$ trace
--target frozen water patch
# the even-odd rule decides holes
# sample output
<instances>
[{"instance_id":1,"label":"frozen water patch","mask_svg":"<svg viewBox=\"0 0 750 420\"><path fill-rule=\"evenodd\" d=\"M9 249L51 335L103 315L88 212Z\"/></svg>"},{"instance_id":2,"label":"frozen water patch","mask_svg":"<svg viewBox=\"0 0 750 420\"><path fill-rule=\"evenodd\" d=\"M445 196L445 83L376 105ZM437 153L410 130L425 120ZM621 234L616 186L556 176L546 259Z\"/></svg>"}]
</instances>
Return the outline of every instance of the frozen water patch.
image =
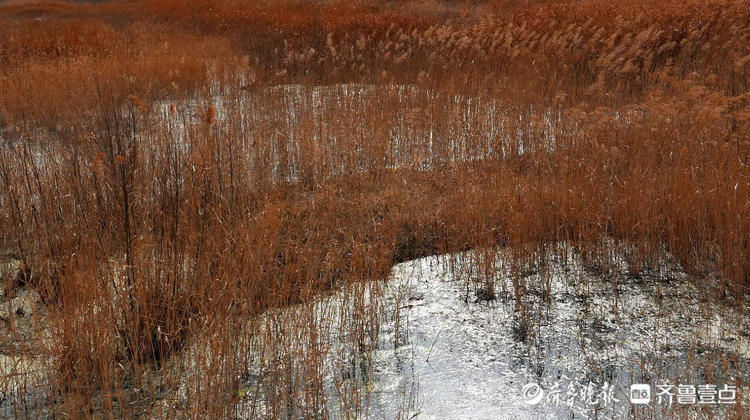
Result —
<instances>
[{"instance_id":1,"label":"frozen water patch","mask_svg":"<svg viewBox=\"0 0 750 420\"><path fill-rule=\"evenodd\" d=\"M574 252L551 255L517 276L509 255L484 251L420 259L395 266L390 280L365 293L368 305L378 305L377 333L363 334L373 340L353 349L350 335L358 324L347 321L362 303L351 302L352 296L333 295L311 305L280 310L292 318L314 314L322 333L314 345L327 348L318 368L325 378L317 390L324 392L329 415L352 416L346 390L358 389L362 399L355 404L358 416L376 418L497 418L535 419L544 417L593 418L671 418L676 415L686 418L713 418L734 411L740 402L747 406L749 393L743 390L750 381L748 350L750 323L748 312L712 305L701 300L699 291L679 272L666 272L634 278L624 270L606 275L587 272ZM735 404L680 404L656 400L657 385L685 385L738 386ZM639 383L651 385L654 400L648 405L630 405L630 386ZM477 274L480 260L492 259L496 272L490 279ZM299 337L281 347L299 356L312 342L300 344ZM252 377L261 382L270 380L268 368L258 362ZM525 295L516 295L514 287L524 287ZM266 394L267 384L252 388ZM523 387L538 384L526 395ZM252 415L269 412L256 407Z\"/></svg>"},{"instance_id":2,"label":"frozen water patch","mask_svg":"<svg viewBox=\"0 0 750 420\"><path fill-rule=\"evenodd\" d=\"M658 384L718 384L718 387L748 383L749 316L734 310L702 307L697 290L681 277L628 279L623 272L608 280L599 275L588 275L574 256L564 260L551 256L539 269L521 280L528 292L524 310L512 296L513 285L508 274L493 279L498 299L482 301L483 290L457 277L476 261L470 253L446 258L436 257L421 259L396 266L385 295L389 302L385 307L401 319L384 322L374 360L371 412L377 417L393 417L393 381L407 390L419 382L414 413L426 418L538 418L551 415L557 417L627 417L636 413L647 417L669 417L674 409L689 417L713 417L721 410L718 406L675 405L653 403L644 407L629 404L630 385L640 383L649 384L655 391ZM543 395L539 402L521 394L525 385L538 384Z\"/></svg>"},{"instance_id":3,"label":"frozen water patch","mask_svg":"<svg viewBox=\"0 0 750 420\"><path fill-rule=\"evenodd\" d=\"M6 290L6 280L16 277L21 268L21 262L11 257L0 255L0 359L0 418L15 418L28 417L31 410L38 410L36 416L42 416L45 412L45 406L49 385L46 375L51 360L41 350L45 341L50 339L45 320L46 312L40 302L39 294L31 289L22 288L12 291Z\"/></svg>"},{"instance_id":4,"label":"frozen water patch","mask_svg":"<svg viewBox=\"0 0 750 420\"><path fill-rule=\"evenodd\" d=\"M396 413L392 404L399 389L416 389L414 413L426 418L456 418L462 416L500 418L512 412L523 418L537 418L545 413L543 409L525 404L516 396L524 378L533 377L530 370L514 363L522 351L509 331L496 321L508 315L502 307L494 304L474 303L462 299L463 290L440 265L436 259L426 259L396 266L389 296L393 301L389 308L400 304L400 329L394 321L385 323L381 332L381 347L375 352L372 382L375 386L370 397L371 411L376 417L394 417Z\"/></svg>"}]
</instances>

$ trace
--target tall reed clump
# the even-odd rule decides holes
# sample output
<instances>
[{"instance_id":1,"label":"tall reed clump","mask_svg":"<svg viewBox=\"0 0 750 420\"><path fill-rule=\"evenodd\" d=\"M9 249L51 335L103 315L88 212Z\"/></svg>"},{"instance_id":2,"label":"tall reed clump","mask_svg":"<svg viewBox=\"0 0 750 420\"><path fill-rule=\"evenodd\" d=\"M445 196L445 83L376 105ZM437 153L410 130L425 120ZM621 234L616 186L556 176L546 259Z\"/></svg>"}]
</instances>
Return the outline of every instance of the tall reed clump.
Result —
<instances>
[{"instance_id":1,"label":"tall reed clump","mask_svg":"<svg viewBox=\"0 0 750 420\"><path fill-rule=\"evenodd\" d=\"M0 8L0 99L0 244L20 260L21 272L6 283L37 288L49 315L49 335L35 337L54 362L46 371L47 410L76 416L168 414L229 417L240 404L259 416L316 415L329 411L320 361L328 349L312 346L330 325L301 310L289 319L273 310L295 304L316 305L316 296L354 283L350 304L338 315L352 347L365 352L379 318L369 290L356 281L386 278L392 264L427 255L508 246L515 258L513 272L521 272L556 243L568 243L603 271L623 254L632 276L668 264L681 268L718 301L743 305L750 287L750 6L746 0L614 4L537 2L482 19L469 15L448 21L433 13L325 4L308 13L305 5L222 2L115 2L102 5L43 4ZM358 410L362 388L339 382L347 409ZM259 373L246 370L257 361L285 368ZM248 377L266 377L265 386L247 388ZM289 336L311 346L289 344Z\"/></svg>"}]
</instances>

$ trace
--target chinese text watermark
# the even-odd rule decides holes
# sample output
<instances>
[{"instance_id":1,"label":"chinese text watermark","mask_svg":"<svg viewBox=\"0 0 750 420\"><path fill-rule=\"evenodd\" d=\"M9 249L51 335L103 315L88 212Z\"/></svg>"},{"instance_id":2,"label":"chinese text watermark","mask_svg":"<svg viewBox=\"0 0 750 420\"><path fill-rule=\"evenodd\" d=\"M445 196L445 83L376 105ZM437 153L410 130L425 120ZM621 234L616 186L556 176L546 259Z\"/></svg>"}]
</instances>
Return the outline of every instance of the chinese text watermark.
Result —
<instances>
[{"instance_id":1,"label":"chinese text watermark","mask_svg":"<svg viewBox=\"0 0 750 420\"><path fill-rule=\"evenodd\" d=\"M626 397L615 395L616 387L606 382L600 385L590 382L586 385L571 381L567 383L556 382L546 389L537 383L530 383L523 386L521 394L525 403L531 405L546 404L556 406L566 405L570 407L583 405L588 406L606 406L620 402L622 398L635 405L651 404L708 405L727 405L736 404L738 386L726 384L721 385L713 384L657 384L653 386L649 384L632 384Z\"/></svg>"}]
</instances>

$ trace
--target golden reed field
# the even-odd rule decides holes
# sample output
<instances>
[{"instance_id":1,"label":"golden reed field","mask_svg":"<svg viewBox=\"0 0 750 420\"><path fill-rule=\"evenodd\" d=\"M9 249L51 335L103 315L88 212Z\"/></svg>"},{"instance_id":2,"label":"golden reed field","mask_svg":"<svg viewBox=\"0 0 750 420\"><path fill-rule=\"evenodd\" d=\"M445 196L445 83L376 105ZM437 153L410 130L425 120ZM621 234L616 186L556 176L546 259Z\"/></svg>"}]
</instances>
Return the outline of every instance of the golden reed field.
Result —
<instances>
[{"instance_id":1,"label":"golden reed field","mask_svg":"<svg viewBox=\"0 0 750 420\"><path fill-rule=\"evenodd\" d=\"M4 264L0 350L4 360L0 388L7 415L23 418L136 417L231 418L243 394L239 372L261 350L285 364L280 334L314 337L317 332L302 322L276 332L256 327L258 317L362 281L386 279L394 264L425 256L501 247L511 250L519 274L530 260L562 243L582 254L587 266L605 275L622 256L632 277L665 265L681 269L714 307L745 308L750 284L750 0L410 1L126 0L96 3L0 1L0 263ZM304 380L281 368L264 392L264 416L328 417L313 356ZM362 343L377 317L365 304L350 313L352 343ZM13 297L34 293L34 319L14 314ZM358 409L355 389L344 412L355 418Z\"/></svg>"}]
</instances>

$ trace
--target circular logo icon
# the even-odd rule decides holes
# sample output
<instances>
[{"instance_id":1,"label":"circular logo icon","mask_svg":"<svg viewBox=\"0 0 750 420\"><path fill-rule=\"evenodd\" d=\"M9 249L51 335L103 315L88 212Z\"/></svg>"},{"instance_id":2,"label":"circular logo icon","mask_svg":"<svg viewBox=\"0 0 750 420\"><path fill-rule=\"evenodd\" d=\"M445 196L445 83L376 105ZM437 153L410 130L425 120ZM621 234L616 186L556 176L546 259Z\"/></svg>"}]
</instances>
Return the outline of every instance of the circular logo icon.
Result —
<instances>
[{"instance_id":1,"label":"circular logo icon","mask_svg":"<svg viewBox=\"0 0 750 420\"><path fill-rule=\"evenodd\" d=\"M522 391L522 397L527 404L531 405L535 405L539 404L542 400L544 396L544 392L540 385L536 383L530 383L523 386Z\"/></svg>"}]
</instances>

